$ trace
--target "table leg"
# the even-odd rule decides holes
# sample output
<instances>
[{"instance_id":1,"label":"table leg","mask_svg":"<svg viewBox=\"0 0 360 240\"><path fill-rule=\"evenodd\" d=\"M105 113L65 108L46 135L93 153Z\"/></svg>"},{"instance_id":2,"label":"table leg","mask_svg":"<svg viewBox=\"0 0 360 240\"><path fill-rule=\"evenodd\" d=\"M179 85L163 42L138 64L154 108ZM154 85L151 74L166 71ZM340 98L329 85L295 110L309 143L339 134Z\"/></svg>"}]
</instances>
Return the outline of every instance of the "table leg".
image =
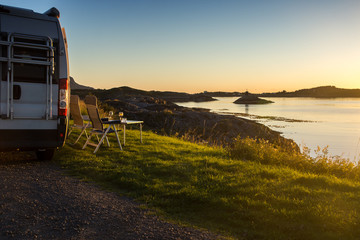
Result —
<instances>
[{"instance_id":1,"label":"table leg","mask_svg":"<svg viewBox=\"0 0 360 240\"><path fill-rule=\"evenodd\" d=\"M114 126L116 125L113 125L113 129L115 132L115 136L116 134L117 141L119 145L120 150L122 151L123 150L121 144L117 131L116 127Z\"/></svg>"},{"instance_id":2,"label":"table leg","mask_svg":"<svg viewBox=\"0 0 360 240\"><path fill-rule=\"evenodd\" d=\"M124 147L125 145L126 139L125 141L126 137L126 126L124 123L123 128L123 143Z\"/></svg>"},{"instance_id":3,"label":"table leg","mask_svg":"<svg viewBox=\"0 0 360 240\"><path fill-rule=\"evenodd\" d=\"M142 124L140 124L140 139L141 143L143 143L142 138Z\"/></svg>"}]
</instances>

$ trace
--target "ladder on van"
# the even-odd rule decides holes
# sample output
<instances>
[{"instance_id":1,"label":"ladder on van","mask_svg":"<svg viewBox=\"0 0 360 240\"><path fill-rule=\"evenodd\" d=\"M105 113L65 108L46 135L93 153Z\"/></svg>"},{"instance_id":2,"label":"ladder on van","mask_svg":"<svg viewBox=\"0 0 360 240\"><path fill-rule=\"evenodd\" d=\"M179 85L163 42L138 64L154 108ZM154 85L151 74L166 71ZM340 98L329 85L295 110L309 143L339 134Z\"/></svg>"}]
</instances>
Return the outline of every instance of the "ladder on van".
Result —
<instances>
[{"instance_id":1,"label":"ladder on van","mask_svg":"<svg viewBox=\"0 0 360 240\"><path fill-rule=\"evenodd\" d=\"M46 67L46 106L45 119L48 120L53 118L52 109L52 105L53 97L52 90L53 76L55 71L54 60L54 50L53 41L50 37L38 36L14 33L9 33L7 37L7 41L0 41L0 47L5 50L6 48L6 54L3 53L0 57L0 64L6 65L7 69L2 69L2 71L6 71L6 80L7 86L6 95L6 113L2 110L0 104L1 119L14 119L14 94L14 64L32 64ZM42 52L43 56L36 56L36 54L30 54L35 51L36 52ZM0 79L0 90L2 85L4 83L3 79ZM18 53L21 48L25 54Z\"/></svg>"}]
</instances>

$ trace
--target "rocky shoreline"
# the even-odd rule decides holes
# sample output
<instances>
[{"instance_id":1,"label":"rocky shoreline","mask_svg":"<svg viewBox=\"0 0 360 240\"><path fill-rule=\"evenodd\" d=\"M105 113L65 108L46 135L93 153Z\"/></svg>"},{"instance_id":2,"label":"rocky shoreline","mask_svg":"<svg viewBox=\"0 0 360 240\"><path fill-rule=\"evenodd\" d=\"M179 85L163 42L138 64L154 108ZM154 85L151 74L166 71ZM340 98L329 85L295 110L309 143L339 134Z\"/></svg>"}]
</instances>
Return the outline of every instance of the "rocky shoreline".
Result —
<instances>
[{"instance_id":1,"label":"rocky shoreline","mask_svg":"<svg viewBox=\"0 0 360 240\"><path fill-rule=\"evenodd\" d=\"M119 94L115 97L114 93L108 93L112 90L99 90L95 91L83 90L76 90L71 93L78 95L83 99L89 93L96 95L101 102L111 108L115 112L119 111L124 112L124 116L130 119L139 120L143 120L146 127L160 134L178 136L192 141L220 145L231 145L234 138L239 136L243 138L249 137L252 138L261 138L277 145L291 149L299 149L294 141L282 137L279 132L274 131L260 123L231 115L222 115L213 113L206 109L192 108L182 107L166 100L155 97L144 95L140 93L124 94Z\"/></svg>"}]
</instances>

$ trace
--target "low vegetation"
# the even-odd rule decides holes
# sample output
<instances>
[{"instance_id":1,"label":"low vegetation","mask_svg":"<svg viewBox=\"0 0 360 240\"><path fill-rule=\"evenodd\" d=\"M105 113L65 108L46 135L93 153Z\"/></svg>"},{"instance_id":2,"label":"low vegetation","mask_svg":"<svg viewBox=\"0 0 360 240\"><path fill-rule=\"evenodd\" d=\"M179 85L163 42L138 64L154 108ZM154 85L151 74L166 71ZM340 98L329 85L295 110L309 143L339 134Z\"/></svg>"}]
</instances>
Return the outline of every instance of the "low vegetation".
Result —
<instances>
[{"instance_id":1,"label":"low vegetation","mask_svg":"<svg viewBox=\"0 0 360 240\"><path fill-rule=\"evenodd\" d=\"M99 113L101 117L103 117L107 116L110 111L113 111L114 113L115 109L104 102L98 101L99 109ZM86 105L84 101L85 100L80 100L79 105L80 103L80 111L82 115L87 115L88 113L86 109Z\"/></svg>"},{"instance_id":2,"label":"low vegetation","mask_svg":"<svg viewBox=\"0 0 360 240\"><path fill-rule=\"evenodd\" d=\"M294 144L294 149L289 149L289 146L285 149L282 148L262 139L256 140L248 138L242 139L238 137L234 142L233 146L229 150L230 156L235 159L248 160L270 165L285 166L296 170L319 174L323 174L360 181L360 165L350 161L350 160L339 157L332 157L328 156L327 148L322 149L318 147L315 151L317 156L314 158L310 157L310 149L306 147L303 149L302 153L298 152Z\"/></svg>"},{"instance_id":3,"label":"low vegetation","mask_svg":"<svg viewBox=\"0 0 360 240\"><path fill-rule=\"evenodd\" d=\"M360 235L359 221L360 201L360 192L359 171L357 165L344 161L332 162L326 158L326 150L320 151L317 159L313 160L304 155L289 150L285 151L262 140L238 139L232 148L210 147L189 142L172 137L160 136L148 131L143 132L144 143L140 144L138 130L128 130L127 135L127 142L123 152L116 148L115 138L110 138L113 147L102 146L96 155L92 154L92 147L81 151L81 142L74 146L67 144L54 158L60 165L86 180L94 181L109 189L131 197L153 209L164 216L178 222L212 230L237 239L357 239ZM67 143L74 142L76 135L72 134Z\"/></svg>"}]
</instances>

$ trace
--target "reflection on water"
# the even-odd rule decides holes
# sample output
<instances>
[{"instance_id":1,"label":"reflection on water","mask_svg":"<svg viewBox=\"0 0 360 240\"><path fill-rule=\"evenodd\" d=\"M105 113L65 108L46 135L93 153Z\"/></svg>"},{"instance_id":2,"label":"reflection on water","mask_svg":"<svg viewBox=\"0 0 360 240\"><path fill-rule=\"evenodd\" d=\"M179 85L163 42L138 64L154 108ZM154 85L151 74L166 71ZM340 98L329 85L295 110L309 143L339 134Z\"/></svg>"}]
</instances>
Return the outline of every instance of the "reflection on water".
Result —
<instances>
[{"instance_id":1,"label":"reflection on water","mask_svg":"<svg viewBox=\"0 0 360 240\"><path fill-rule=\"evenodd\" d=\"M249 104L245 104L245 113L248 114L249 114Z\"/></svg>"},{"instance_id":2,"label":"reflection on water","mask_svg":"<svg viewBox=\"0 0 360 240\"><path fill-rule=\"evenodd\" d=\"M281 132L284 137L292 139L301 146L306 146L313 150L319 146L322 148L329 146L329 155L333 156L337 155L357 161L360 160L360 99L324 99L302 98L265 98L275 103L263 105L239 105L233 103L238 97L227 97L225 98L217 98L219 101L199 103L192 102L184 103L177 103L181 106L207 108L214 112L226 114L237 114L244 118L252 119L265 125L274 130Z\"/></svg>"}]
</instances>

